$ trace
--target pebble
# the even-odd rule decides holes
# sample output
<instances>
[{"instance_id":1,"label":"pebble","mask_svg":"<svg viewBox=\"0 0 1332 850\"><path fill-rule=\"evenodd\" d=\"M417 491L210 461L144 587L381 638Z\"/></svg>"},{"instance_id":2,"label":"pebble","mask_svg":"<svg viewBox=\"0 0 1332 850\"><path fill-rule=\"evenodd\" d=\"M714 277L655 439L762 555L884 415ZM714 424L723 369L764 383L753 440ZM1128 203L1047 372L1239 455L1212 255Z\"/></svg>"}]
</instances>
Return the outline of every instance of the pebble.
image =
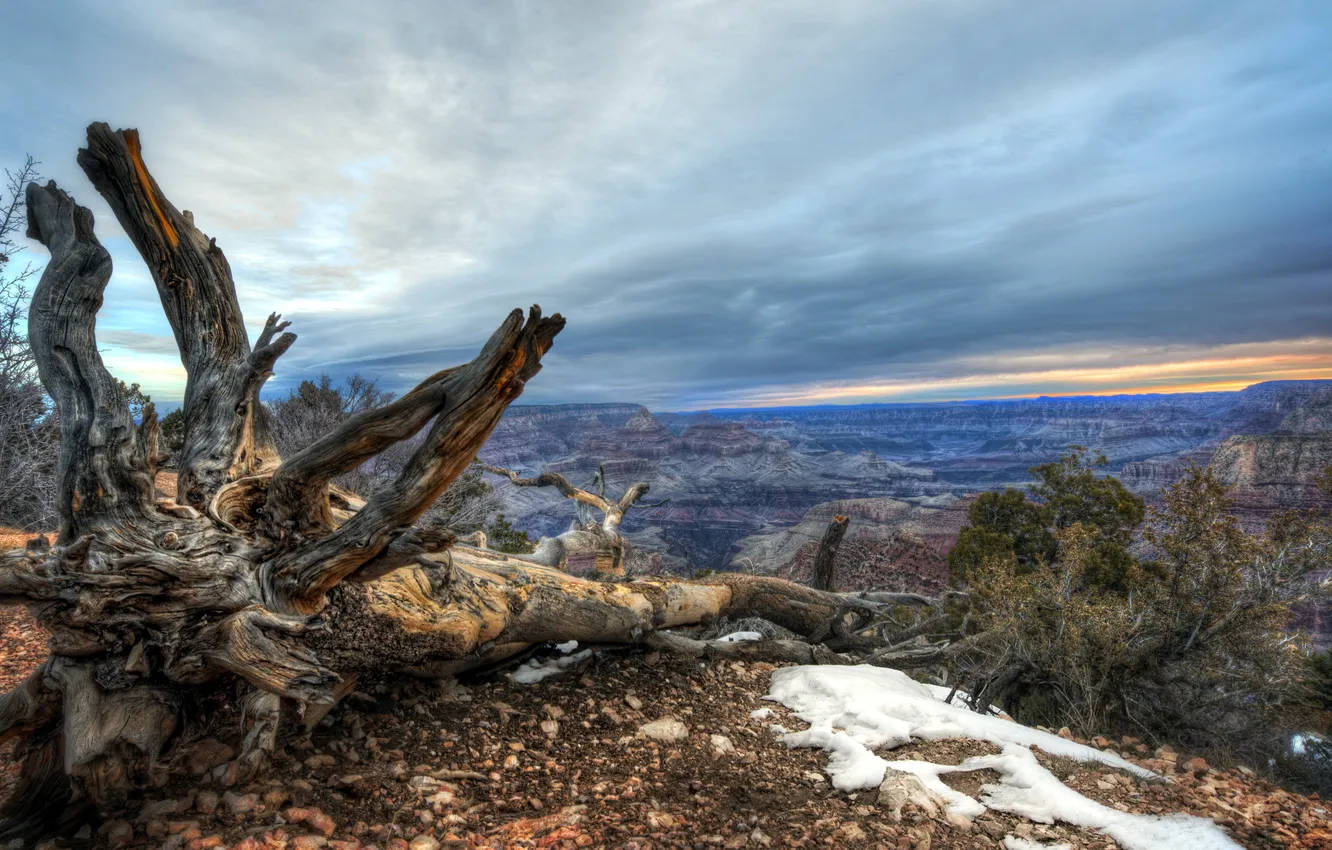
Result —
<instances>
[{"instance_id":1,"label":"pebble","mask_svg":"<svg viewBox=\"0 0 1332 850\"><path fill-rule=\"evenodd\" d=\"M665 743L681 741L688 737L689 731L687 726L679 720L671 717L665 717L640 726L638 731L646 737L653 740Z\"/></svg>"},{"instance_id":2,"label":"pebble","mask_svg":"<svg viewBox=\"0 0 1332 850\"><path fill-rule=\"evenodd\" d=\"M200 814L212 814L217 810L219 803L219 798L217 794L211 791L201 791L196 794L194 807Z\"/></svg>"}]
</instances>

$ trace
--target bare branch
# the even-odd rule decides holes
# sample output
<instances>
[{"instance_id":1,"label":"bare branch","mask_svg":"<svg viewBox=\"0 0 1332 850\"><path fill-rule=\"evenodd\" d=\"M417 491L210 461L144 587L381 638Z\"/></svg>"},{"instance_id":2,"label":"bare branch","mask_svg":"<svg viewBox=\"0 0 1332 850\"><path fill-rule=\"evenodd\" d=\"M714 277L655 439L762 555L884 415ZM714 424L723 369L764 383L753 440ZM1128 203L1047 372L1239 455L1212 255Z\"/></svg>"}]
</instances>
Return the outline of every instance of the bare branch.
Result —
<instances>
[{"instance_id":1,"label":"bare branch","mask_svg":"<svg viewBox=\"0 0 1332 850\"><path fill-rule=\"evenodd\" d=\"M547 471L533 478L520 477L516 472L505 468L480 463L482 470L508 478L515 486L532 487L554 487L564 496L580 503L589 505L604 512L612 509L613 504L602 496L574 486L561 474Z\"/></svg>"},{"instance_id":2,"label":"bare branch","mask_svg":"<svg viewBox=\"0 0 1332 850\"><path fill-rule=\"evenodd\" d=\"M273 476L268 492L266 511L270 531L279 537L289 533L310 534L326 533L334 527L328 497L328 483L337 475L354 469L392 445L410 438L428 423L452 397L464 388L463 367L455 367L432 375L403 397L383 407L351 417L330 433L283 462Z\"/></svg>"},{"instance_id":3,"label":"bare branch","mask_svg":"<svg viewBox=\"0 0 1332 850\"><path fill-rule=\"evenodd\" d=\"M364 508L333 533L315 543L269 562L272 576L298 610L313 610L327 591L384 550L394 538L402 535L472 461L510 403L518 397L527 381L541 369L540 361L565 323L559 314L543 319L539 307L533 306L525 322L522 312L515 309L485 345L477 358L449 378L453 388L426 437L393 483L370 498Z\"/></svg>"},{"instance_id":4,"label":"bare branch","mask_svg":"<svg viewBox=\"0 0 1332 850\"><path fill-rule=\"evenodd\" d=\"M61 540L71 539L99 523L153 516L153 485L145 460L139 451L135 427L117 381L107 371L98 352L94 331L96 318L111 271L110 256L93 235L93 215L51 182L45 188L32 183L27 187L28 235L46 246L52 255L33 296L29 317L29 337L42 381L57 405L61 435L58 504L62 520Z\"/></svg>"}]
</instances>

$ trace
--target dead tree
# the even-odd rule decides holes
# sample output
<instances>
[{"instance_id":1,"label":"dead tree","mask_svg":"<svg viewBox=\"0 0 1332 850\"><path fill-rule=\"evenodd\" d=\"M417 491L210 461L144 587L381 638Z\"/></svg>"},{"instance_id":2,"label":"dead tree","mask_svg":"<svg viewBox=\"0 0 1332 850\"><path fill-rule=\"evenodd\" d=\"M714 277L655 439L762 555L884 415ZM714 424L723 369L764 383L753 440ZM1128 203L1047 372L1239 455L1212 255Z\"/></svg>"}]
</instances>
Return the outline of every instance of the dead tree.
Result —
<instances>
[{"instance_id":1,"label":"dead tree","mask_svg":"<svg viewBox=\"0 0 1332 850\"><path fill-rule=\"evenodd\" d=\"M624 541L619 529L625 515L633 507L658 507L666 503L639 503L649 490L648 483L639 482L630 486L618 500L605 497L605 471L599 467L590 489L574 487L565 476L554 472L545 472L535 477L520 477L516 472L501 467L480 464L485 471L508 478L517 487L554 487L565 497L575 501L578 508L578 519L569 530L555 537L542 537L535 552L525 557L534 562L564 570L570 555L582 552L594 553L596 574L607 576L622 576L624 572ZM602 513L600 522L595 519L593 511Z\"/></svg>"},{"instance_id":2,"label":"dead tree","mask_svg":"<svg viewBox=\"0 0 1332 850\"><path fill-rule=\"evenodd\" d=\"M812 586L817 589L827 591L835 591L835 563L839 548L849 524L849 516L835 515L827 527L821 539L814 560Z\"/></svg>"},{"instance_id":3,"label":"dead tree","mask_svg":"<svg viewBox=\"0 0 1332 850\"><path fill-rule=\"evenodd\" d=\"M154 499L154 417L136 427L118 386L99 356L93 327L112 268L89 211L53 183L26 187L30 234L52 254L33 299L28 331L43 383L59 410L59 533L54 545L0 553L0 605L26 605L50 634L50 656L21 686L0 698L0 743L17 738L18 785L0 811L0 840L68 828L82 816L116 806L146 783L160 782L172 754L189 741L205 704L222 694L240 707L236 771L242 777L260 773L278 746L283 704L317 719L363 674L403 669L445 675L497 662L537 643L573 639L592 644L644 642L660 629L727 616L761 616L802 635L848 634L874 603L823 593L775 579L720 574L700 581L587 582L535 564L449 549L453 536L413 524L475 456L507 407L537 372L565 320L538 310L511 312L470 363L438 372L392 404L360 414L289 458L280 459L266 428L258 392L296 336L273 314L254 343L248 339L227 260L220 248L166 198L144 164L137 132L92 124L78 161L148 265L188 372L176 503ZM393 483L364 501L329 484L335 476L424 430L413 454ZM641 493L633 489L616 503L597 501L612 529Z\"/></svg>"}]
</instances>

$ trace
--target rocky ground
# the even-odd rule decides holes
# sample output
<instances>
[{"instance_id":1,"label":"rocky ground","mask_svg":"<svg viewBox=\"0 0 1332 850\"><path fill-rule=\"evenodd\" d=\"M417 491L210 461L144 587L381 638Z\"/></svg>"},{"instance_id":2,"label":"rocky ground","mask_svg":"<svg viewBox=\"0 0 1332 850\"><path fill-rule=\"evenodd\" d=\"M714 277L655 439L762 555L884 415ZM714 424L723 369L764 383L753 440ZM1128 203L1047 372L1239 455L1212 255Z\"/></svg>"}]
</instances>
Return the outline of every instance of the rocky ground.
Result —
<instances>
[{"instance_id":1,"label":"rocky ground","mask_svg":"<svg viewBox=\"0 0 1332 850\"><path fill-rule=\"evenodd\" d=\"M175 763L169 784L86 835L92 847L368 850L372 848L638 848L1001 848L1007 835L1092 849L1116 847L1100 833L987 812L965 830L907 806L897 823L877 806L876 792L842 793L829 788L822 751L786 748L768 726L775 722L796 730L804 725L776 703L763 702L772 665L689 661L630 649L599 653L563 675L525 686L500 673L443 685L403 680L365 684L324 720L308 740L291 740L267 782L235 785L229 746L208 738ZM1332 848L1329 811L1319 799L1288 794L1241 770L1218 771L1163 750L1159 758L1131 740L1114 746L1132 760L1171 776L1171 782L1149 782L1098 766L1041 758L1076 791L1118 809L1143 813L1188 812L1215 819L1248 848ZM19 609L0 609L0 687L10 688L44 656L41 633ZM952 764L994 749L976 741L940 741L899 747L891 756ZM986 778L983 772L950 775L957 789L975 795ZM759 706L774 709L763 721L749 718ZM225 739L229 725L219 722L217 735Z\"/></svg>"}]
</instances>

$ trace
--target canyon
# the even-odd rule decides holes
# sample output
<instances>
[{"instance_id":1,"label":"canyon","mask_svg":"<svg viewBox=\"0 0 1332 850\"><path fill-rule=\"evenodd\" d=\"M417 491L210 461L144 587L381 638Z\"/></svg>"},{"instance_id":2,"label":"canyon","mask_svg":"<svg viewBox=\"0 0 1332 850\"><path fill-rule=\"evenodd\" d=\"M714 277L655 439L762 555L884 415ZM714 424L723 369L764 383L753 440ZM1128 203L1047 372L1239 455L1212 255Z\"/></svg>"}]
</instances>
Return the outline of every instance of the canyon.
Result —
<instances>
[{"instance_id":1,"label":"canyon","mask_svg":"<svg viewBox=\"0 0 1332 850\"><path fill-rule=\"evenodd\" d=\"M1266 382L1235 392L1194 393L653 413L636 403L511 407L479 455L482 461L532 474L555 470L581 486L603 468L609 493L617 493L638 480L650 484L649 503L666 503L630 511L624 523L627 539L666 571L739 570L784 574L803 571L824 526L836 512L852 517L843 556L850 585L912 578L921 589L933 587L946 575L939 566L965 520L968 498L977 492L1026 484L1031 466L1054 460L1076 443L1107 455L1107 471L1152 503L1189 463L1212 464L1233 488L1239 514L1246 527L1257 530L1276 510L1326 506L1314 479L1332 463L1332 381ZM560 534L576 519L573 504L549 490L517 487L487 475L505 501L507 518L534 536Z\"/></svg>"}]
</instances>

